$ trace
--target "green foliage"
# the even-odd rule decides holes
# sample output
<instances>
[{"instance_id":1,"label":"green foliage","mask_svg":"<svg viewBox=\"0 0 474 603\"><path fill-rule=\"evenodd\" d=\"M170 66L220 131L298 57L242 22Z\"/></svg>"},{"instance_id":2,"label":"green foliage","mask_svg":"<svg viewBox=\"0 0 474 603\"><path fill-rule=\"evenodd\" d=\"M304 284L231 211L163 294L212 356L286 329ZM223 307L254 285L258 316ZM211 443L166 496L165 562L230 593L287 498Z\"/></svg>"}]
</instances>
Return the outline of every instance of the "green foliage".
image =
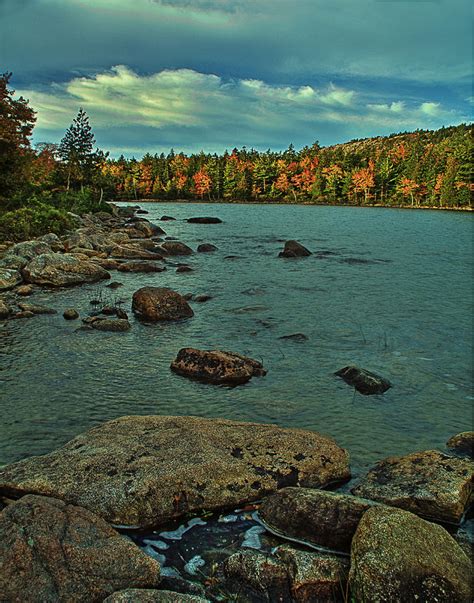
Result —
<instances>
[{"instance_id":1,"label":"green foliage","mask_svg":"<svg viewBox=\"0 0 474 603\"><path fill-rule=\"evenodd\" d=\"M31 206L25 207L12 211L0 215L0 240L7 240L20 241L34 238L50 232L60 235L74 227L75 223L74 218L67 213L64 209L58 209L45 204L38 203Z\"/></svg>"}]
</instances>

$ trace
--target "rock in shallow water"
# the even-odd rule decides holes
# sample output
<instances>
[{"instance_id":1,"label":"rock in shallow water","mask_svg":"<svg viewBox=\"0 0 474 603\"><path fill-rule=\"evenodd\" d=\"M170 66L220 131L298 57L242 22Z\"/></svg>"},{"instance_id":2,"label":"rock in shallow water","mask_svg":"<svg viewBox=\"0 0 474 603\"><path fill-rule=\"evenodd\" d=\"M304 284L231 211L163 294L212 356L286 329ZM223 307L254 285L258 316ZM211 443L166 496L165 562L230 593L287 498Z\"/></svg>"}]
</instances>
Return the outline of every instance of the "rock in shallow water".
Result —
<instances>
[{"instance_id":1,"label":"rock in shallow water","mask_svg":"<svg viewBox=\"0 0 474 603\"><path fill-rule=\"evenodd\" d=\"M187 219L188 224L189 223L200 224L218 224L222 223L222 219L215 217L194 217Z\"/></svg>"},{"instance_id":2,"label":"rock in shallow water","mask_svg":"<svg viewBox=\"0 0 474 603\"><path fill-rule=\"evenodd\" d=\"M50 253L39 255L27 264L23 270L23 276L27 282L54 287L67 286L97 281L110 278L110 274L104 269L96 264L89 261L81 261L69 254Z\"/></svg>"},{"instance_id":3,"label":"rock in shallow water","mask_svg":"<svg viewBox=\"0 0 474 603\"><path fill-rule=\"evenodd\" d=\"M283 486L296 485L315 488L347 480L350 476L347 453L330 438L314 432L297 429L285 429L270 425L193 417L135 416L120 418L103 424L75 438L63 447L47 455L29 458L0 469L0 493L15 497L31 492L53 496L89 509L114 524L143 527L152 527L188 513L226 508L257 500Z\"/></svg>"},{"instance_id":4,"label":"rock in shallow water","mask_svg":"<svg viewBox=\"0 0 474 603\"><path fill-rule=\"evenodd\" d=\"M467 459L463 459L443 454L435 450L414 453L404 456L386 458L375 465L361 481L360 485L351 490L354 494L390 505L402 508L436 521L458 524L473 498L474 463Z\"/></svg>"},{"instance_id":5,"label":"rock in shallow water","mask_svg":"<svg viewBox=\"0 0 474 603\"><path fill-rule=\"evenodd\" d=\"M246 383L254 376L264 376L266 372L261 363L253 359L231 352L216 350L200 350L193 348L183 348L178 353L177 357L172 363L170 369L183 376L215 384L229 384L234 385Z\"/></svg>"},{"instance_id":6,"label":"rock in shallow water","mask_svg":"<svg viewBox=\"0 0 474 603\"><path fill-rule=\"evenodd\" d=\"M337 371L335 375L340 377L348 384L352 386L360 393L366 395L381 394L388 390L391 387L391 383L386 379L370 371L353 366L347 366Z\"/></svg>"},{"instance_id":7,"label":"rock in shallow water","mask_svg":"<svg viewBox=\"0 0 474 603\"><path fill-rule=\"evenodd\" d=\"M51 603L62 601L78 603L100 602L111 593L126 587L156 587L159 582L160 566L131 542L120 535L102 519L84 508L68 505L58 499L28 495L3 510L0 515L0 600L8 602Z\"/></svg>"},{"instance_id":8,"label":"rock in shallow water","mask_svg":"<svg viewBox=\"0 0 474 603\"><path fill-rule=\"evenodd\" d=\"M412 513L398 509L383 507L374 507L366 512L361 521L352 542L350 580L352 595L357 601L382 602L392 603L414 601L448 603L467 603L471 601L472 574L469 560L459 546L444 528L421 519Z\"/></svg>"},{"instance_id":9,"label":"rock in shallow water","mask_svg":"<svg viewBox=\"0 0 474 603\"><path fill-rule=\"evenodd\" d=\"M472 430L467 432L462 432L450 438L447 443L447 447L459 453L465 454L471 458L474 458L474 433Z\"/></svg>"},{"instance_id":10,"label":"rock in shallow water","mask_svg":"<svg viewBox=\"0 0 474 603\"><path fill-rule=\"evenodd\" d=\"M168 241L161 244L161 248L167 255L174 256L190 255L194 252L190 247L181 242L177 241Z\"/></svg>"},{"instance_id":11,"label":"rock in shallow water","mask_svg":"<svg viewBox=\"0 0 474 603\"><path fill-rule=\"evenodd\" d=\"M311 255L311 252L305 247L298 242L294 240L289 241L285 242L284 250L279 253L279 257L289 258L302 257L306 257Z\"/></svg>"},{"instance_id":12,"label":"rock in shallow water","mask_svg":"<svg viewBox=\"0 0 474 603\"><path fill-rule=\"evenodd\" d=\"M361 518L368 508L377 503L349 495L308 488L295 488L289 487L281 490L264 500L259 510L259 517L268 529L279 536L325 549L348 554L350 550L351 541Z\"/></svg>"},{"instance_id":13,"label":"rock in shallow water","mask_svg":"<svg viewBox=\"0 0 474 603\"><path fill-rule=\"evenodd\" d=\"M132 306L132 310L140 320L150 322L178 320L195 316L193 311L182 295L168 288L144 287L133 293Z\"/></svg>"}]
</instances>

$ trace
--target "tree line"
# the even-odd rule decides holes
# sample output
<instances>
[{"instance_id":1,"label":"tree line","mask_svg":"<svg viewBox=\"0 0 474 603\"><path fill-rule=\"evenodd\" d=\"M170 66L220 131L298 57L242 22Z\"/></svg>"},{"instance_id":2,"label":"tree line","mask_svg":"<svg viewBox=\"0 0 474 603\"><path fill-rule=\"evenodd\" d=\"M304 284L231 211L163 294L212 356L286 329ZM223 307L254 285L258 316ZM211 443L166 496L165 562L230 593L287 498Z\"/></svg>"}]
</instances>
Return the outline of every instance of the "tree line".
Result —
<instances>
[{"instance_id":1,"label":"tree line","mask_svg":"<svg viewBox=\"0 0 474 603\"><path fill-rule=\"evenodd\" d=\"M269 203L280 202L458 208L472 208L472 126L463 124L433 131L421 130L359 140L322 148L317 142L296 151L292 144L284 151L259 151L245 147L220 154L201 153L186 154L172 150L167 154L147 154L141 159L120 157L115 160L95 146L95 138L87 115L81 108L59 144L41 143L32 148L30 141L36 119L35 111L24 98L17 98L9 85L11 73L0 75L0 236L15 226L18 232L29 222L31 232L49 225L56 230L66 229L71 214L108 209L104 201L141 199L168 200L196 200Z\"/></svg>"}]
</instances>

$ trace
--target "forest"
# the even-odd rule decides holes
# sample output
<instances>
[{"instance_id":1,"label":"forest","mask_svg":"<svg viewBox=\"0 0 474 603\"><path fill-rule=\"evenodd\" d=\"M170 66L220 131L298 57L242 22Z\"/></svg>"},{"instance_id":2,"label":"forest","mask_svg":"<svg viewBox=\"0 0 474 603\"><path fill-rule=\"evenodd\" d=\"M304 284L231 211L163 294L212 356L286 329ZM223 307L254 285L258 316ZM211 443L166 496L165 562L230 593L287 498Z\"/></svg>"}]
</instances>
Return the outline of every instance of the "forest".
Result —
<instances>
[{"instance_id":1,"label":"forest","mask_svg":"<svg viewBox=\"0 0 474 603\"><path fill-rule=\"evenodd\" d=\"M60 233L71 227L72 215L108 209L106 201L121 200L189 201L323 204L472 209L472 125L463 124L434 130L420 130L358 140L323 148L316 142L297 151L291 143L285 151L235 148L222 154L200 152L189 155L171 149L168 154L147 154L141 159L120 157L111 159L107 153L95 147L95 139L87 113L81 108L60 143L46 142L32 146L31 139L37 115L26 99L18 98L10 87L10 72L0 76L0 239L20 240L49 231Z\"/></svg>"}]
</instances>

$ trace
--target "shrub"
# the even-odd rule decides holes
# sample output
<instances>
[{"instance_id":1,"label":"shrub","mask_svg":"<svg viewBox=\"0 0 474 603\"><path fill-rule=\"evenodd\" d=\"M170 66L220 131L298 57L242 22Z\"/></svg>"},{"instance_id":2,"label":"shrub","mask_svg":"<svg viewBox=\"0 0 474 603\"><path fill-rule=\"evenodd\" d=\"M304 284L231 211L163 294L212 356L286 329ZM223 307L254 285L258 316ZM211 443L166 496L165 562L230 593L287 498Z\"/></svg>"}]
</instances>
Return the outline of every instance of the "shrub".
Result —
<instances>
[{"instance_id":1,"label":"shrub","mask_svg":"<svg viewBox=\"0 0 474 603\"><path fill-rule=\"evenodd\" d=\"M0 240L9 240L18 241L31 239L50 232L60 235L74 227L75 223L73 216L69 215L64 209L58 209L49 205L38 203L30 206L26 206L16 210L7 212L0 215Z\"/></svg>"}]
</instances>

